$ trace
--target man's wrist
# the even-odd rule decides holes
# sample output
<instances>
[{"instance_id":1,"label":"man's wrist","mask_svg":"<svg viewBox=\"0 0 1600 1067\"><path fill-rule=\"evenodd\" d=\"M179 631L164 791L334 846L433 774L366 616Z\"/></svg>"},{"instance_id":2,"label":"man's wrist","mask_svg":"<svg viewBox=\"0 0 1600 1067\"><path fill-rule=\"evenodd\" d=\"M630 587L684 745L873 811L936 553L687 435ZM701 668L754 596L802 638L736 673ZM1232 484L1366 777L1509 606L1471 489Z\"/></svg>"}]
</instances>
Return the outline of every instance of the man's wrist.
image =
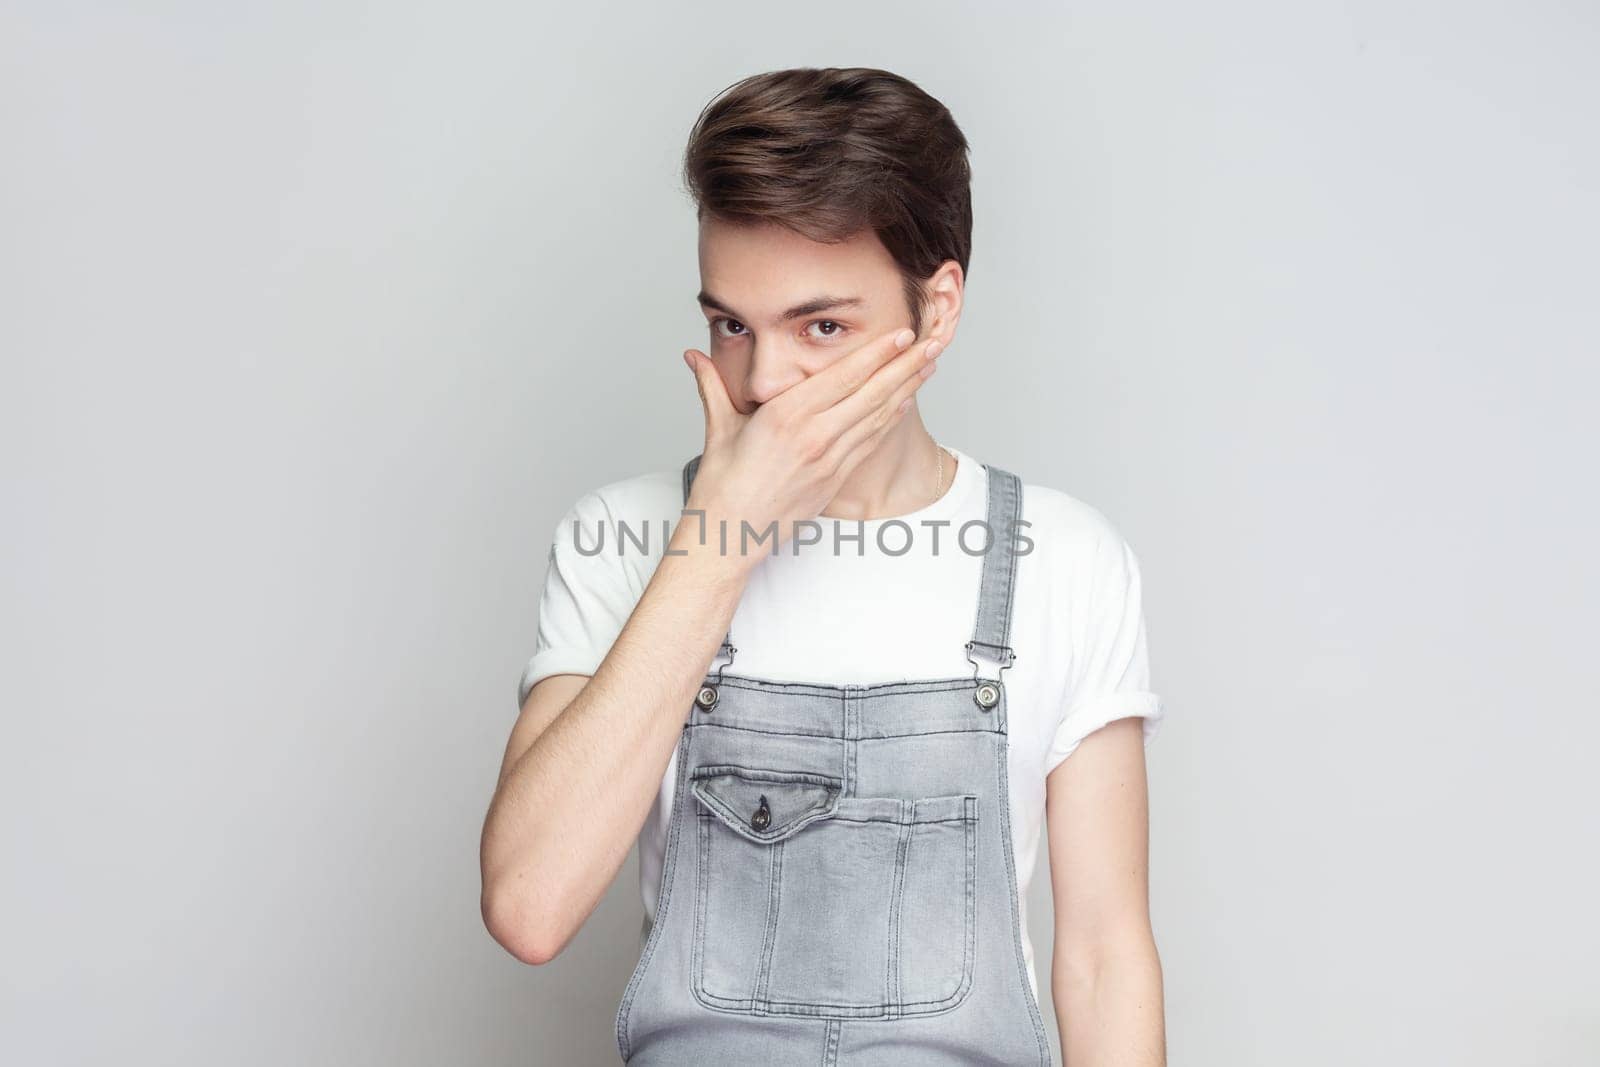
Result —
<instances>
[{"instance_id":1,"label":"man's wrist","mask_svg":"<svg viewBox=\"0 0 1600 1067\"><path fill-rule=\"evenodd\" d=\"M749 574L763 557L771 554L770 542L756 543L741 537L736 525L723 520L709 520L703 511L686 507L666 546L666 557L686 560L703 580L736 588L743 586Z\"/></svg>"}]
</instances>

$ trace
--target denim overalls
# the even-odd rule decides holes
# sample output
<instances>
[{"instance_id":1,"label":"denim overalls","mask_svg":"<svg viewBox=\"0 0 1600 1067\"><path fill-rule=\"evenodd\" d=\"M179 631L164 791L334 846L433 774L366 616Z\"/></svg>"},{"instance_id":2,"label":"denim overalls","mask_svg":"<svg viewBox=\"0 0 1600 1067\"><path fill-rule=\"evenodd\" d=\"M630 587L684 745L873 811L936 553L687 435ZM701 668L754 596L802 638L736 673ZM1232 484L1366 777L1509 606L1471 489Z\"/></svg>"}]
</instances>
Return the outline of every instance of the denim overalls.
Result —
<instances>
[{"instance_id":1,"label":"denim overalls","mask_svg":"<svg viewBox=\"0 0 1600 1067\"><path fill-rule=\"evenodd\" d=\"M1003 681L978 675L978 657L1002 670L1015 658L1008 644L1022 496L1018 477L987 465L989 548L983 559L973 638L965 646L974 676L862 685L786 683L723 672L708 673L682 730L656 916L615 1016L617 1045L625 1063L674 1067L739 1067L756 1064L874 1067L1052 1064L1043 1022L1024 969L1007 789L1007 706ZM685 501L701 456L683 467ZM731 630L718 654L732 659Z\"/></svg>"}]
</instances>

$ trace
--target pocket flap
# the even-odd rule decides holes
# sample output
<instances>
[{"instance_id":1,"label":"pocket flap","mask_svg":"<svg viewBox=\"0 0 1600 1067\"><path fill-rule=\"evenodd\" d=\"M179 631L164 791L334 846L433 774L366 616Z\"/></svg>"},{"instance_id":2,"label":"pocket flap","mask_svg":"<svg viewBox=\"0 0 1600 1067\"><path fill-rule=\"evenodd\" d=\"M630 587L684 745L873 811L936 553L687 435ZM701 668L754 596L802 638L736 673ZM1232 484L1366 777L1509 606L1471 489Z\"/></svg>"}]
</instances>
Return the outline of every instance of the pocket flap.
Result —
<instances>
[{"instance_id":1,"label":"pocket flap","mask_svg":"<svg viewBox=\"0 0 1600 1067\"><path fill-rule=\"evenodd\" d=\"M691 778L691 789L696 798L734 832L757 843L772 843L788 837L813 821L831 816L835 812L842 787L841 779L814 773L748 768L731 765L707 765L694 769Z\"/></svg>"}]
</instances>

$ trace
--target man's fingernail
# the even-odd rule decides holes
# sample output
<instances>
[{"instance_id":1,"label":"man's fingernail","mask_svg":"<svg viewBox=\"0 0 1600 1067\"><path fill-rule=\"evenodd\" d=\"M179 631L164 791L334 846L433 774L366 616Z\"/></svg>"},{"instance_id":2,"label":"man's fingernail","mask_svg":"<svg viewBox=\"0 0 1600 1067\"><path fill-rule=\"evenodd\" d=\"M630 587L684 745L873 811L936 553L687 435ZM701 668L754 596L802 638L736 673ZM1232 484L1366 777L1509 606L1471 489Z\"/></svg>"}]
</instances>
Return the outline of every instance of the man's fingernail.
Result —
<instances>
[{"instance_id":1,"label":"man's fingernail","mask_svg":"<svg viewBox=\"0 0 1600 1067\"><path fill-rule=\"evenodd\" d=\"M913 331L909 329L903 329L896 334L895 339L895 344L898 349L905 349L914 339L915 335Z\"/></svg>"},{"instance_id":2,"label":"man's fingernail","mask_svg":"<svg viewBox=\"0 0 1600 1067\"><path fill-rule=\"evenodd\" d=\"M695 368L694 361L692 355L686 351L683 354L684 361L692 372Z\"/></svg>"}]
</instances>

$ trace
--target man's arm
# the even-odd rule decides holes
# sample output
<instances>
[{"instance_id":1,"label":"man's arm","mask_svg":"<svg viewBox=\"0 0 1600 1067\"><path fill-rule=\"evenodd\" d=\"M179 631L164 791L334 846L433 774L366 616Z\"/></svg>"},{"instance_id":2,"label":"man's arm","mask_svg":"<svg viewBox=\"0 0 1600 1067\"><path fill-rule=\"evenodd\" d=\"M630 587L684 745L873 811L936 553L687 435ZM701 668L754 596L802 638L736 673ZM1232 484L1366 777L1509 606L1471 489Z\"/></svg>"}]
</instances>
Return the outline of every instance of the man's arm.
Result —
<instances>
[{"instance_id":1,"label":"man's arm","mask_svg":"<svg viewBox=\"0 0 1600 1067\"><path fill-rule=\"evenodd\" d=\"M931 336L915 346L913 330L899 328L854 349L746 416L735 407L712 360L693 349L684 354L695 375L706 418L706 447L685 508L702 516L680 519L648 584L591 679L562 674L543 679L530 691L507 746L499 781L485 820L480 850L482 916L494 938L525 963L545 963L561 952L593 910L620 869L651 807L699 686L729 626L758 553L721 550L723 529L740 545L744 523L760 533L771 524L786 538L794 520L815 517L905 412L941 339Z\"/></svg>"},{"instance_id":2,"label":"man's arm","mask_svg":"<svg viewBox=\"0 0 1600 1067\"><path fill-rule=\"evenodd\" d=\"M1148 807L1142 719L1125 716L1091 732L1047 778L1047 821L1055 926L1051 983L1065 1067L1164 1067L1166 1061L1162 972L1148 914Z\"/></svg>"},{"instance_id":3,"label":"man's arm","mask_svg":"<svg viewBox=\"0 0 1600 1067\"><path fill-rule=\"evenodd\" d=\"M729 625L750 568L737 554L720 555L714 533L700 545L701 525L691 516L677 523L667 549L631 615L593 676L552 675L533 686L509 739L496 790L485 819L480 852L483 918L492 936L518 959L537 964L554 959L581 927L621 868L651 807L695 695Z\"/></svg>"}]
</instances>

